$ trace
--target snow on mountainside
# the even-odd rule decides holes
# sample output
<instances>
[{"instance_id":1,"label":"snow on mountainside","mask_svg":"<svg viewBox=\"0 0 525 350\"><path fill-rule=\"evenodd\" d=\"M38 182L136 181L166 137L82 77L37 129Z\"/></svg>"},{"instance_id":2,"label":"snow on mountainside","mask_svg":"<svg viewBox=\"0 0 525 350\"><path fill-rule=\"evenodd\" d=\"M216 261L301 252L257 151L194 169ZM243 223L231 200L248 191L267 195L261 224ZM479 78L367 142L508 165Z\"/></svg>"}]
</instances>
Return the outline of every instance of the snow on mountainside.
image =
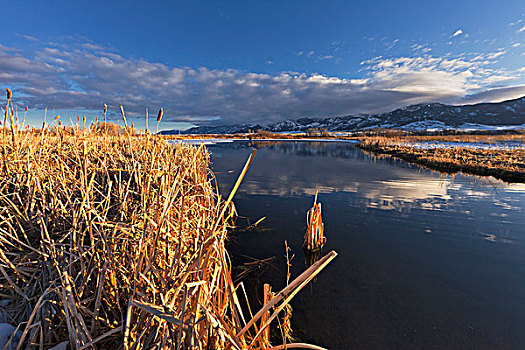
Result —
<instances>
[{"instance_id":1,"label":"snow on mountainside","mask_svg":"<svg viewBox=\"0 0 525 350\"><path fill-rule=\"evenodd\" d=\"M205 126L192 128L180 133L189 134L220 134L245 133L249 131L263 130L273 132L299 132L314 128L332 131L353 131L380 127L413 130L473 129L476 125L478 129L489 130L495 130L505 128L515 128L525 126L525 97L498 103L483 103L472 105L454 106L437 103L427 103L407 106L387 113L372 115L363 114L325 118L302 118L294 120L288 120L263 126L255 124L216 126ZM169 130L161 132L163 134L177 134L179 130Z\"/></svg>"}]
</instances>

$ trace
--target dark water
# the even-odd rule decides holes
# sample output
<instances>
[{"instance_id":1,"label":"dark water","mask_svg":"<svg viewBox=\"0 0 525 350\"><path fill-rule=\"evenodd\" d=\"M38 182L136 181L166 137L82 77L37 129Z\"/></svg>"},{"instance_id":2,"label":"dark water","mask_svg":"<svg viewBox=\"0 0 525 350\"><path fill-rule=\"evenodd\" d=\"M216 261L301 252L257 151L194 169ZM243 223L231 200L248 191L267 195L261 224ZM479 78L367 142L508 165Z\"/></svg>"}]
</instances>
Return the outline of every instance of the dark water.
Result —
<instances>
[{"instance_id":1,"label":"dark water","mask_svg":"<svg viewBox=\"0 0 525 350\"><path fill-rule=\"evenodd\" d=\"M305 213L311 207L316 187L320 191L327 242L323 252L335 250L340 254L319 276L316 281L299 293L292 302L293 310L292 324L295 340L317 344L332 349L525 349L525 185L511 185L459 175L451 177L392 159L377 159L347 143L286 142L259 144L260 149L235 199L238 212L253 222L266 215L263 225L268 230L234 233L228 248L237 264L248 256L259 259L275 256L270 266L255 270L245 280L252 305L256 305L261 296L262 282L269 282L276 291L285 285L286 273L284 240L288 241L292 254L292 279L305 269L305 258L301 246L306 224ZM247 143L236 142L209 146L221 193L228 194L251 150Z\"/></svg>"}]
</instances>

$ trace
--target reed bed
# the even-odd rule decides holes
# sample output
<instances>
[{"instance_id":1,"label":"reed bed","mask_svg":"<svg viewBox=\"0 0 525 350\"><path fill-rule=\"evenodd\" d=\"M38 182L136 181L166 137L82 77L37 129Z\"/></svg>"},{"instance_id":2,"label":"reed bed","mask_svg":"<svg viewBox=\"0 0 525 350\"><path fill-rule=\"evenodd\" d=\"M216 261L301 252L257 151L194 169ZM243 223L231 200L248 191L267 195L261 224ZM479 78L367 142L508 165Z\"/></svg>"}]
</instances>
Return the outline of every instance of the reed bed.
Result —
<instances>
[{"instance_id":1,"label":"reed bed","mask_svg":"<svg viewBox=\"0 0 525 350\"><path fill-rule=\"evenodd\" d=\"M380 154L397 157L407 161L423 165L433 169L449 173L462 172L475 175L490 176L509 182L525 182L525 149L480 149L464 147L434 148L425 148L411 147L409 142L435 140L430 137L369 137L363 139L359 145L360 148ZM470 138L463 136L457 140L452 137L435 139L441 141L472 142L496 142L507 141L502 137L481 137ZM522 141L521 135L511 137L512 141Z\"/></svg>"},{"instance_id":2,"label":"reed bed","mask_svg":"<svg viewBox=\"0 0 525 350\"><path fill-rule=\"evenodd\" d=\"M225 248L225 241L236 214L232 198L255 154L251 155L233 191L226 200L220 196L209 168L210 155L205 148L170 144L157 136L132 137L129 132L122 134L87 130L77 126L66 132L58 119L38 132L25 130L14 121L15 112L7 105L1 141L2 165L0 172L0 299L4 300L1 310L5 321L19 326L13 341L17 349L46 349L59 345L74 349L270 349L267 329L296 293L337 255L333 251L313 265L275 296L255 315L242 310L239 300L247 297L240 286L232 282L230 261ZM307 344L287 344L288 347L320 348ZM11 113L10 129L6 121Z\"/></svg>"},{"instance_id":3,"label":"reed bed","mask_svg":"<svg viewBox=\"0 0 525 350\"><path fill-rule=\"evenodd\" d=\"M493 133L489 134L465 133L461 134L435 135L397 135L395 134L382 136L390 139L391 142L451 142L474 143L485 143L490 144L505 141L511 141L525 143L525 129L521 130L514 130L511 132L506 132L502 131L497 134Z\"/></svg>"}]
</instances>

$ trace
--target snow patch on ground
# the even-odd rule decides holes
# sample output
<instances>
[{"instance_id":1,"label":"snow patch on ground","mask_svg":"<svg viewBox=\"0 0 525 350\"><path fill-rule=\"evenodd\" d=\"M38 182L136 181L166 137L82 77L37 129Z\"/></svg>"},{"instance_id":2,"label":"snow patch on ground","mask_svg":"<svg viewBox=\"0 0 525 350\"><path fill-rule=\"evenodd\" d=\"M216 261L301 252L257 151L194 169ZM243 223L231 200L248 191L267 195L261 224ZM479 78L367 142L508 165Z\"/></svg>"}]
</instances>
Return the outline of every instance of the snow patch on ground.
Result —
<instances>
[{"instance_id":1,"label":"snow patch on ground","mask_svg":"<svg viewBox=\"0 0 525 350\"><path fill-rule=\"evenodd\" d=\"M451 128L444 123L445 122L434 120L426 120L422 121L418 121L410 123L400 127L400 129L404 130L417 131L435 131L447 129Z\"/></svg>"},{"instance_id":2,"label":"snow patch on ground","mask_svg":"<svg viewBox=\"0 0 525 350\"><path fill-rule=\"evenodd\" d=\"M269 138L267 139L255 139L251 140L252 142L267 141L276 141L299 142L338 142L359 143L359 140L350 140L334 139L312 138L289 139L283 138ZM200 145L202 142L205 145L212 145L220 143L225 143L237 141L251 141L247 139L188 139L186 140L170 140L170 142L175 143L182 143L192 145Z\"/></svg>"},{"instance_id":3,"label":"snow patch on ground","mask_svg":"<svg viewBox=\"0 0 525 350\"><path fill-rule=\"evenodd\" d=\"M503 141L494 143L472 142L447 142L430 141L426 142L410 142L402 143L399 145L419 149L441 149L464 148L472 149L493 150L512 150L525 149L525 145L520 142L512 141Z\"/></svg>"},{"instance_id":4,"label":"snow patch on ground","mask_svg":"<svg viewBox=\"0 0 525 350\"><path fill-rule=\"evenodd\" d=\"M220 143L227 143L235 141L232 139L186 139L184 140L170 140L170 142L175 143L182 143L192 145L199 145L204 142L204 145L212 145Z\"/></svg>"},{"instance_id":5,"label":"snow patch on ground","mask_svg":"<svg viewBox=\"0 0 525 350\"><path fill-rule=\"evenodd\" d=\"M473 123L466 123L462 125L457 129L464 131L478 131L482 130L491 131L508 130L512 130L525 129L525 124L517 125L488 125Z\"/></svg>"}]
</instances>

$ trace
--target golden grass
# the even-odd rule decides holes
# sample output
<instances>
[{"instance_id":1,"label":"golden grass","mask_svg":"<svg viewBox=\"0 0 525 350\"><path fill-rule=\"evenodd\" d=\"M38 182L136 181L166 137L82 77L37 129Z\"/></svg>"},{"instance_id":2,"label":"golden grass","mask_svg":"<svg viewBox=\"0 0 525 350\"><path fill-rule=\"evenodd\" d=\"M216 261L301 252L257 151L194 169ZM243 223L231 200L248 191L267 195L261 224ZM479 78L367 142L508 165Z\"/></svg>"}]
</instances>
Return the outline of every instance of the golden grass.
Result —
<instances>
[{"instance_id":1,"label":"golden grass","mask_svg":"<svg viewBox=\"0 0 525 350\"><path fill-rule=\"evenodd\" d=\"M520 131L515 131L512 133L488 134L467 134L433 135L407 135L399 136L395 135L390 137L385 136L393 142L428 142L432 141L441 142L464 142L471 143L476 142L493 143L503 141L520 141L525 144L525 130Z\"/></svg>"},{"instance_id":2,"label":"golden grass","mask_svg":"<svg viewBox=\"0 0 525 350\"><path fill-rule=\"evenodd\" d=\"M324 225L322 221L321 208L321 202L317 203L318 191L316 188L313 207L307 212L307 230L304 237L303 249L310 251L314 251L322 249L322 248L326 242L326 238L324 235Z\"/></svg>"},{"instance_id":3,"label":"golden grass","mask_svg":"<svg viewBox=\"0 0 525 350\"><path fill-rule=\"evenodd\" d=\"M8 322L19 326L22 335L17 348L48 348L65 341L74 349L269 349L268 332L271 322L286 308L292 297L338 254L331 252L318 261L265 304L255 316L242 311L239 299L248 297L232 282L230 261L224 245L235 216L232 198L256 152L249 159L228 199L224 200L219 194L209 167L210 156L205 148L171 144L156 136L132 137L126 121L125 133L108 133L105 107L103 124L92 130L74 127L69 130L61 126L48 126L38 131L22 131L16 122L11 121L11 131L4 129L1 148L3 157L0 172L0 299L8 299L12 302L2 310ZM288 344L292 347L319 348L308 344ZM12 110L7 105L4 117ZM163 117L161 109L156 123Z\"/></svg>"},{"instance_id":4,"label":"golden grass","mask_svg":"<svg viewBox=\"0 0 525 350\"><path fill-rule=\"evenodd\" d=\"M525 182L525 149L474 149L461 147L447 148L421 149L410 146L410 142L427 141L472 142L494 142L508 140L523 142L523 135L468 135L450 136L418 136L396 137L370 137L362 139L358 147L374 152L398 157L408 161L423 165L436 170L452 173L461 171L469 174L494 177L509 182Z\"/></svg>"},{"instance_id":5,"label":"golden grass","mask_svg":"<svg viewBox=\"0 0 525 350\"><path fill-rule=\"evenodd\" d=\"M169 140L181 140L204 139L244 139L248 140L267 139L306 139L308 138L313 139L317 139L321 138L326 139L335 139L339 137L329 134L316 135L305 133L275 133L264 131L248 134L192 134L170 135L162 135L163 138Z\"/></svg>"}]
</instances>

